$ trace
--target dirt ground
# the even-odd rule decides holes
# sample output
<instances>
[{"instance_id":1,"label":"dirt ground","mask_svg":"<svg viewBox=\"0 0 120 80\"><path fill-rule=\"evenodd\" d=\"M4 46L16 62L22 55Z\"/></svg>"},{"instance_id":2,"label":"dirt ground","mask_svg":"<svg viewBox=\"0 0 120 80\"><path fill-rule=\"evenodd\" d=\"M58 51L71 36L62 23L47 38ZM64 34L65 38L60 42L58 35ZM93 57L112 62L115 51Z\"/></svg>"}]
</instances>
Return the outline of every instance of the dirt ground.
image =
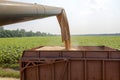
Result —
<instances>
[{"instance_id":1,"label":"dirt ground","mask_svg":"<svg viewBox=\"0 0 120 80\"><path fill-rule=\"evenodd\" d=\"M19 80L21 79L11 78L4 78L0 77L0 80Z\"/></svg>"}]
</instances>

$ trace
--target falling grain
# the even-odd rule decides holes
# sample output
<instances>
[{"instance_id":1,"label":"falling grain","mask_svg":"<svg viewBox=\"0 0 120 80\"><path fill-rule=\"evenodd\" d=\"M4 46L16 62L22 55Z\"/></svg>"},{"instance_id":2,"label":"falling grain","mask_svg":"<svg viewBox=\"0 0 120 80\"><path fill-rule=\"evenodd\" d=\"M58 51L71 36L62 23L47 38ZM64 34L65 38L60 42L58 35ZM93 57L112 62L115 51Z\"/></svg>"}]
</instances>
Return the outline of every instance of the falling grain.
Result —
<instances>
[{"instance_id":1,"label":"falling grain","mask_svg":"<svg viewBox=\"0 0 120 80\"><path fill-rule=\"evenodd\" d=\"M62 42L66 43L65 44L65 49L69 50L71 46L70 39L70 33L69 26L66 14L64 9L63 9L61 14L58 15L57 18L60 25L62 38Z\"/></svg>"}]
</instances>

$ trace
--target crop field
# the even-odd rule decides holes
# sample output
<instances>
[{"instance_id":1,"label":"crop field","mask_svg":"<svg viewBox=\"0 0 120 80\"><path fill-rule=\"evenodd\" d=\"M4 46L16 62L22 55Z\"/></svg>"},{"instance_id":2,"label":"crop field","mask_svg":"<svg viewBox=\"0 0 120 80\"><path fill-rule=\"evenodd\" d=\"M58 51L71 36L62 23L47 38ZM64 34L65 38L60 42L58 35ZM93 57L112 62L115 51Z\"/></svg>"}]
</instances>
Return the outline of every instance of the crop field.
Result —
<instances>
[{"instance_id":1,"label":"crop field","mask_svg":"<svg viewBox=\"0 0 120 80\"><path fill-rule=\"evenodd\" d=\"M64 46L64 45L61 40L61 37L59 36L48 36L44 37L31 37L15 38L0 38L0 77L11 77L18 78L20 77L19 72L19 66L18 61L24 50L40 46ZM77 46L75 47L80 46L107 46L118 49L120 50L120 36L72 36L71 39L71 45L73 46Z\"/></svg>"},{"instance_id":2,"label":"crop field","mask_svg":"<svg viewBox=\"0 0 120 80\"><path fill-rule=\"evenodd\" d=\"M56 45L58 46L62 46L64 45L61 40L61 37L59 36L47 36L45 37L31 37L15 38L0 38L0 64L13 64L18 63L18 61L23 51L24 50L40 46L49 46L47 45L52 46ZM72 36L71 39L72 46L86 46L84 45L91 46L96 46L103 45L118 49L120 49L120 36Z\"/></svg>"}]
</instances>

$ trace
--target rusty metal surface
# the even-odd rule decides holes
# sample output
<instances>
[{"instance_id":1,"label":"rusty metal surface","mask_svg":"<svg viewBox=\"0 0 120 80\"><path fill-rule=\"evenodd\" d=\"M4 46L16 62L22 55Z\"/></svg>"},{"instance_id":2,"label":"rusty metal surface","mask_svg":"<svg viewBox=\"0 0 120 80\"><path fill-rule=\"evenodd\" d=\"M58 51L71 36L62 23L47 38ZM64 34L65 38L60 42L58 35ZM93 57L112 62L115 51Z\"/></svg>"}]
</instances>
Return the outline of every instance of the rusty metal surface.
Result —
<instances>
[{"instance_id":1,"label":"rusty metal surface","mask_svg":"<svg viewBox=\"0 0 120 80\"><path fill-rule=\"evenodd\" d=\"M21 60L20 58L21 68L21 80L120 80L120 51L118 50L103 46L82 46L81 45L80 50L72 51L71 49L70 51L66 50L42 51L37 51L35 50L41 47L39 47L29 50L24 51ZM84 50L81 50L82 49Z\"/></svg>"}]
</instances>

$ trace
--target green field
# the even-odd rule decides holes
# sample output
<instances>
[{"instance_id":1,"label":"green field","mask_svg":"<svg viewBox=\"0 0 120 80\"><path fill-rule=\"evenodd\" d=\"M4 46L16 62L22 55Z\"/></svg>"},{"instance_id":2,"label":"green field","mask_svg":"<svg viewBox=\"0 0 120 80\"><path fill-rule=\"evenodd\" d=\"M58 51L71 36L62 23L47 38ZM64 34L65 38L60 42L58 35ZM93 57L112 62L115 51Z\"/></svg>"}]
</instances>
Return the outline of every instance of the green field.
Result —
<instances>
[{"instance_id":1,"label":"green field","mask_svg":"<svg viewBox=\"0 0 120 80\"><path fill-rule=\"evenodd\" d=\"M47 36L45 37L31 37L15 38L0 38L0 67L5 68L3 67L12 68L18 68L19 64L18 66L18 61L20 57L22 54L23 50L24 50L40 46L52 46L56 45L58 46L62 46L64 45L61 40L61 37L59 36ZM90 46L107 46L118 49L120 50L120 36L72 36L71 39L72 46L87 46L85 45ZM18 72L16 73L18 74ZM18 75L16 76L18 77Z\"/></svg>"},{"instance_id":2,"label":"green field","mask_svg":"<svg viewBox=\"0 0 120 80\"><path fill-rule=\"evenodd\" d=\"M18 62L18 60L21 55L23 51L24 50L40 46L55 45L63 46L64 45L61 40L61 37L59 36L49 36L45 37L31 37L15 38L0 38L0 64L5 63L9 63L9 64ZM120 37L118 36L72 36L71 39L72 46L85 46L83 45L94 46L103 45L118 49L120 49Z\"/></svg>"},{"instance_id":3,"label":"green field","mask_svg":"<svg viewBox=\"0 0 120 80\"><path fill-rule=\"evenodd\" d=\"M46 37L31 37L15 38L0 38L0 64L8 63L10 64L18 62L18 60L21 55L23 51L24 50L32 48L39 46L47 46L52 45L50 46L57 45L62 46L64 45L61 40L61 37L59 36L48 36ZM120 49L120 36L72 36L71 39L72 46L85 46L83 45L94 46L103 45L118 49Z\"/></svg>"},{"instance_id":4,"label":"green field","mask_svg":"<svg viewBox=\"0 0 120 80\"><path fill-rule=\"evenodd\" d=\"M18 60L21 55L23 51L24 50L32 48L39 46L45 46L52 45L50 46L57 45L62 46L64 45L61 40L61 37L59 36L48 36L46 37L31 37L15 38L0 38L0 64L8 63L10 64L18 62ZM120 36L72 36L71 39L72 46L85 46L83 45L94 46L103 45L118 49L120 49Z\"/></svg>"}]
</instances>

